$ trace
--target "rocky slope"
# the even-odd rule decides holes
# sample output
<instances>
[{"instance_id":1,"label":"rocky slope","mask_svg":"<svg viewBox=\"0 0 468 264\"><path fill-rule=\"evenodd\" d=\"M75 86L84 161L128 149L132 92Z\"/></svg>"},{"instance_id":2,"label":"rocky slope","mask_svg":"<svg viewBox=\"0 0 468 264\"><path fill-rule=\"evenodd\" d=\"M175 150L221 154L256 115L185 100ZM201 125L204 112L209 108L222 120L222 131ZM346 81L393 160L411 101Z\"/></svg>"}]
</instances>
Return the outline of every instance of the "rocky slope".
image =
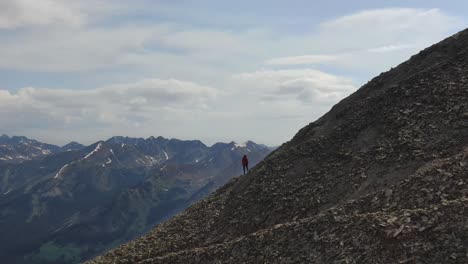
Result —
<instances>
[{"instance_id":1,"label":"rocky slope","mask_svg":"<svg viewBox=\"0 0 468 264\"><path fill-rule=\"evenodd\" d=\"M0 248L0 259L6 263L76 263L138 236L149 230L156 224L209 194L232 177L238 175L241 171L240 161L243 154L248 154L253 165L270 153L269 149L251 142L245 145L233 143L219 143L210 148L199 141L188 141L151 137L147 139L139 138L115 137L84 147L76 143L68 144L54 154L50 154L42 158L0 164Z\"/></svg>"},{"instance_id":2,"label":"rocky slope","mask_svg":"<svg viewBox=\"0 0 468 264\"><path fill-rule=\"evenodd\" d=\"M87 263L99 263L468 263L468 43L468 29L422 51L397 67L378 76L335 106L324 116L299 131L295 137L271 154L247 175L233 180L213 194L165 223L159 225L148 234Z\"/></svg>"}]
</instances>

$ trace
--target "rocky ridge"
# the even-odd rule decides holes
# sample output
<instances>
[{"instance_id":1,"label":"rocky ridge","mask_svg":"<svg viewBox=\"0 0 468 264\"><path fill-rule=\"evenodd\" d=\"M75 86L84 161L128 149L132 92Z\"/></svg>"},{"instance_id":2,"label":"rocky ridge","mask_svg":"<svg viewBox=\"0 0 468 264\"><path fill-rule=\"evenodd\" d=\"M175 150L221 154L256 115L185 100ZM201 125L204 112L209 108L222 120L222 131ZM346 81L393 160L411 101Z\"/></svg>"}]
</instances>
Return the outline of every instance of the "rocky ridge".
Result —
<instances>
[{"instance_id":1,"label":"rocky ridge","mask_svg":"<svg viewBox=\"0 0 468 264\"><path fill-rule=\"evenodd\" d=\"M234 179L215 193L159 226L146 235L93 260L88 263L468 263L468 29L422 51L397 67L378 76L335 106L323 117L300 130L295 137L271 154L246 176Z\"/></svg>"}]
</instances>

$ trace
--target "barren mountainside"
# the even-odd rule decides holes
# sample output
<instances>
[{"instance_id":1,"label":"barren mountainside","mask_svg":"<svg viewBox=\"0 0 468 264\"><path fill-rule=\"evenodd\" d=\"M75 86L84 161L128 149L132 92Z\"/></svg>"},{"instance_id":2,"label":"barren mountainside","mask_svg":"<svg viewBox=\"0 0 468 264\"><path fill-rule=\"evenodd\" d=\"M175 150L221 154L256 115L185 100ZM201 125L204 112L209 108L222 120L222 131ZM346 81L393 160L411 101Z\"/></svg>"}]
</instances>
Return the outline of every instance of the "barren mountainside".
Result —
<instances>
[{"instance_id":1,"label":"barren mountainside","mask_svg":"<svg viewBox=\"0 0 468 264\"><path fill-rule=\"evenodd\" d=\"M234 179L215 193L164 223L159 225L146 235L94 259L88 263L378 263L468 263L468 29L422 51L397 67L374 78L356 92L336 105L323 117L301 129L294 138L272 153L246 175Z\"/></svg>"}]
</instances>

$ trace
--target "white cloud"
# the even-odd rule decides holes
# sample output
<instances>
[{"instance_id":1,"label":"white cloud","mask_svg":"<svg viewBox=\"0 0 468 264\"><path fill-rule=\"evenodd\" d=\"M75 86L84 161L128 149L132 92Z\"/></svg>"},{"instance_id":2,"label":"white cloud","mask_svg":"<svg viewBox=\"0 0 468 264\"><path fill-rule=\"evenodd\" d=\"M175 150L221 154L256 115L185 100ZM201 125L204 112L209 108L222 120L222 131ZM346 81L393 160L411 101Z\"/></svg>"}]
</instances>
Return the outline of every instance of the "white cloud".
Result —
<instances>
[{"instance_id":1,"label":"white cloud","mask_svg":"<svg viewBox=\"0 0 468 264\"><path fill-rule=\"evenodd\" d=\"M281 45L288 48L288 52L293 54L302 53L302 56L289 56L284 51L281 57L274 57L266 61L265 66L305 66L313 64L317 67L327 64L327 70L331 67L335 70L344 71L369 78L406 60L412 55L463 28L464 24L462 19L447 14L438 9L392 8L366 10L358 12L321 23L315 32L308 35L296 36L283 39Z\"/></svg>"},{"instance_id":2,"label":"white cloud","mask_svg":"<svg viewBox=\"0 0 468 264\"><path fill-rule=\"evenodd\" d=\"M350 69L363 70L373 74L379 71L383 71L402 62L407 59L413 54L426 47L439 41L443 38L448 36L458 29L462 28L463 21L459 18L448 15L438 9L390 8L382 9L366 10L325 22L320 25L319 32L309 42L312 50L320 50L329 54L333 54L338 58L333 64L337 66L343 66Z\"/></svg>"},{"instance_id":3,"label":"white cloud","mask_svg":"<svg viewBox=\"0 0 468 264\"><path fill-rule=\"evenodd\" d=\"M338 43L329 43L346 47L350 45L360 47L373 46L377 43L384 43L382 46L398 42L402 43L429 39L433 40L434 36L441 34L446 34L448 30L461 23L460 19L448 15L437 9L392 8L380 9L366 10L325 22L321 24L321 36L332 36L342 38L342 41Z\"/></svg>"},{"instance_id":4,"label":"white cloud","mask_svg":"<svg viewBox=\"0 0 468 264\"><path fill-rule=\"evenodd\" d=\"M20 0L13 4L0 2L0 31L0 69L24 71L25 80L29 81L28 72L48 72L47 76L82 78L84 83L98 75L101 81L116 79L125 81L151 76L159 78L86 90L26 88L13 92L0 89L0 122L17 134L59 134L66 139L81 139L85 133L94 139L103 138L111 134L136 135L162 135L187 138L202 138L207 135L213 137L240 140L256 135L264 142L278 142L288 139L301 127L325 112L335 103L358 88L355 79L366 79L403 61L416 52L461 28L461 20L436 9L422 9L400 8L367 10L327 21L299 34L283 31L282 27L265 23L259 28L246 28L245 25L260 25L259 21L247 22L238 27L223 27L222 20L211 26L208 19L198 24L188 19L170 20L174 17L159 10L159 16L153 20L149 19L152 11L140 2L83 0L79 1L32 1ZM146 9L141 21L137 18L141 9ZM44 9L44 5L56 5L55 9ZM35 5L41 5L36 13L31 10ZM22 12L7 13L13 7ZM279 128L275 126L279 119L283 125ZM170 12L177 12L178 8L172 8ZM108 16L119 13L117 18Z\"/></svg>"},{"instance_id":5,"label":"white cloud","mask_svg":"<svg viewBox=\"0 0 468 264\"><path fill-rule=\"evenodd\" d=\"M169 67L189 67L194 70L201 64L208 68L220 68L219 64L225 65L238 63L247 58L247 54L254 58L261 51L264 39L254 33L248 32L237 34L213 30L188 31L180 30L176 25L166 24L155 24L151 25L126 25L115 28L99 27L68 29L59 28L30 31L17 34L14 38L0 37L0 68L44 72L72 72L114 68L121 66L128 66L144 68L151 67L159 67L163 69Z\"/></svg>"},{"instance_id":6,"label":"white cloud","mask_svg":"<svg viewBox=\"0 0 468 264\"><path fill-rule=\"evenodd\" d=\"M310 69L295 69L291 70L263 70L247 73L236 74L232 77L245 83L242 87L250 92L254 91L260 97L269 100L295 100L307 103L314 102L327 103L334 102L353 92L356 88L350 79L323 72L318 70Z\"/></svg>"},{"instance_id":7,"label":"white cloud","mask_svg":"<svg viewBox=\"0 0 468 264\"><path fill-rule=\"evenodd\" d=\"M420 49L439 40L461 24L459 19L449 16L437 9L423 10L425 9L396 8L363 11L322 23L314 33L300 35L279 37L272 29L249 29L233 31L228 29L214 29L163 23L143 24L126 24L115 27L106 27L89 24L78 28L58 27L23 32L7 37L0 36L0 68L31 71L68 72L125 67L138 67L144 69L150 69L160 72L177 71L177 74L195 72L212 72L212 76L223 70L235 70L263 64L273 66L324 64L369 71L374 73L375 69L385 69L398 63ZM94 6L91 2L77 6L68 1L60 1L63 6L89 20L106 12L114 5L104 2L93 9L82 6ZM181 76L168 73L165 77L190 78L193 76ZM304 55L291 57L291 53ZM116 12L124 12L122 6Z\"/></svg>"},{"instance_id":8,"label":"white cloud","mask_svg":"<svg viewBox=\"0 0 468 264\"><path fill-rule=\"evenodd\" d=\"M163 25L158 25L154 26L143 27L133 26L123 26L118 28L66 29L43 30L32 32L19 33L15 38L0 38L2 41L0 45L0 68L36 71L65 72L76 71L80 71L111 68L121 65L125 63L124 59L127 54L146 54L145 45L154 41L167 32L167 26Z\"/></svg>"},{"instance_id":9,"label":"white cloud","mask_svg":"<svg viewBox=\"0 0 468 264\"><path fill-rule=\"evenodd\" d=\"M293 56L283 57L271 59L266 61L265 64L270 65L294 65L315 64L320 64L330 62L337 60L337 56L323 55L304 55L300 56Z\"/></svg>"},{"instance_id":10,"label":"white cloud","mask_svg":"<svg viewBox=\"0 0 468 264\"><path fill-rule=\"evenodd\" d=\"M36 128L46 123L52 127L74 126L78 125L85 126L92 124L99 126L104 125L112 125L123 126L134 124L146 120L163 120L166 114L171 113L170 118L174 117L174 113L190 113L190 111L206 111L207 104L217 97L218 93L214 88L190 82L175 80L145 79L134 83L118 84L87 90L54 89L29 87L20 89L15 93L0 89L0 122L6 126L14 129L14 126L31 126Z\"/></svg>"},{"instance_id":11,"label":"white cloud","mask_svg":"<svg viewBox=\"0 0 468 264\"><path fill-rule=\"evenodd\" d=\"M84 15L69 7L66 1L52 0L15 0L13 1L0 1L0 29L10 29L29 26L46 26L56 24L65 25L73 27L81 26L85 21Z\"/></svg>"},{"instance_id":12,"label":"white cloud","mask_svg":"<svg viewBox=\"0 0 468 264\"><path fill-rule=\"evenodd\" d=\"M368 51L371 52L379 53L394 52L412 48L414 47L411 45L385 45L387 46L383 46L369 49Z\"/></svg>"}]
</instances>

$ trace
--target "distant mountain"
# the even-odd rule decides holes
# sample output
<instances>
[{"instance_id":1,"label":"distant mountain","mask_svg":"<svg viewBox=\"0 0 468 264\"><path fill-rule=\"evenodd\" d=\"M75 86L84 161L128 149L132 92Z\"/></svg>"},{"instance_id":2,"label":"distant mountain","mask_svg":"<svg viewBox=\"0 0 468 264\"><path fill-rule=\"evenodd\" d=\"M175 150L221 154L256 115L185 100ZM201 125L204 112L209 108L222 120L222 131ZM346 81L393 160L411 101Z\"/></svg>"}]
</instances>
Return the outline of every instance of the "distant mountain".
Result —
<instances>
[{"instance_id":1,"label":"distant mountain","mask_svg":"<svg viewBox=\"0 0 468 264\"><path fill-rule=\"evenodd\" d=\"M61 151L60 147L54 145L42 143L32 139L22 136L16 136L10 137L6 135L2 135L0 138L0 161L12 163L23 162L21 161L36 159L44 157L50 154L56 153Z\"/></svg>"},{"instance_id":2,"label":"distant mountain","mask_svg":"<svg viewBox=\"0 0 468 264\"><path fill-rule=\"evenodd\" d=\"M84 148L85 146L77 142L73 141L61 147L61 151L69 151L80 150Z\"/></svg>"},{"instance_id":3,"label":"distant mountain","mask_svg":"<svg viewBox=\"0 0 468 264\"><path fill-rule=\"evenodd\" d=\"M6 135L2 135L0 138L0 162L7 163L17 163L29 160L40 159L48 155L53 154L60 152L66 151L79 150L85 147L85 146L77 142L73 141L61 147L55 145L39 142L39 141L22 136L16 136L10 137Z\"/></svg>"},{"instance_id":4,"label":"distant mountain","mask_svg":"<svg viewBox=\"0 0 468 264\"><path fill-rule=\"evenodd\" d=\"M156 224L169 217L209 194L235 176L241 173L240 159L244 154L248 155L252 166L259 162L270 152L269 148L250 141L244 144L230 143L218 143L210 147L197 140L189 141L159 137L142 138L114 137L104 141L100 141L86 147L74 142L59 148L54 148L49 155L13 162L0 163L0 257L6 263L75 263L92 256L144 233ZM34 141L23 138L23 142L29 146Z\"/></svg>"}]
</instances>

